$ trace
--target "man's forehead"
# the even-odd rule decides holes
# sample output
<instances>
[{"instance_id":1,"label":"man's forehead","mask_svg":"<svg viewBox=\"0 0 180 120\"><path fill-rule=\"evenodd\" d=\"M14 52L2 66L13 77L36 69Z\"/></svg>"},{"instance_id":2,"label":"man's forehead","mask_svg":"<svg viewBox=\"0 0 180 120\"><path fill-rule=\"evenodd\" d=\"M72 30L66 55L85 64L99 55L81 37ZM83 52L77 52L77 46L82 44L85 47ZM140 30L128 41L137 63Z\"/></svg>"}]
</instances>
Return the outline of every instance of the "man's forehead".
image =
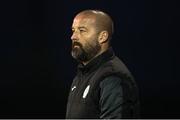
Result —
<instances>
[{"instance_id":1,"label":"man's forehead","mask_svg":"<svg viewBox=\"0 0 180 120\"><path fill-rule=\"evenodd\" d=\"M73 21L73 25L80 25L82 26L87 25L93 25L94 24L96 20L95 17L89 16L76 16Z\"/></svg>"}]
</instances>

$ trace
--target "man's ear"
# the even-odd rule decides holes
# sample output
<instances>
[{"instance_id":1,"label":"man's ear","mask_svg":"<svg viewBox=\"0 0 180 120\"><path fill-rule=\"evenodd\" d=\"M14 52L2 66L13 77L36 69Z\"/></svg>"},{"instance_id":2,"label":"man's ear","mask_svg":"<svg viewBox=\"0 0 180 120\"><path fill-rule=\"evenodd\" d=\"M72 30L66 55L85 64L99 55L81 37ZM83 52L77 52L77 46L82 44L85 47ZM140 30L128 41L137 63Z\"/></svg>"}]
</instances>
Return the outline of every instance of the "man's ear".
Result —
<instances>
[{"instance_id":1,"label":"man's ear","mask_svg":"<svg viewBox=\"0 0 180 120\"><path fill-rule=\"evenodd\" d=\"M107 31L101 31L98 38L99 40L100 45L101 44L107 42L109 35Z\"/></svg>"}]
</instances>

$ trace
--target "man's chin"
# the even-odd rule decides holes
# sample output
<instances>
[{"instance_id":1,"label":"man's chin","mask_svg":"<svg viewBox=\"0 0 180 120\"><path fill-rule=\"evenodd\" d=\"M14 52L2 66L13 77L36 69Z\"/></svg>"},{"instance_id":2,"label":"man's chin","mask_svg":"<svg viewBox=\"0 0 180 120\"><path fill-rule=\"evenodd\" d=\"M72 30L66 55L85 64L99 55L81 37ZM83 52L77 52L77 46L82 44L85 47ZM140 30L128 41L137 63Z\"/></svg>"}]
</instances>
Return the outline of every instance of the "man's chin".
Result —
<instances>
[{"instance_id":1,"label":"man's chin","mask_svg":"<svg viewBox=\"0 0 180 120\"><path fill-rule=\"evenodd\" d=\"M75 59L79 62L86 61L87 59L87 57L81 52L83 51L72 51L72 53L71 53L73 58Z\"/></svg>"},{"instance_id":2,"label":"man's chin","mask_svg":"<svg viewBox=\"0 0 180 120\"><path fill-rule=\"evenodd\" d=\"M78 47L74 47L76 48L73 48L72 53L71 51L72 56L74 59L78 59L79 57L80 55L81 57L80 53L81 55L81 52Z\"/></svg>"}]
</instances>

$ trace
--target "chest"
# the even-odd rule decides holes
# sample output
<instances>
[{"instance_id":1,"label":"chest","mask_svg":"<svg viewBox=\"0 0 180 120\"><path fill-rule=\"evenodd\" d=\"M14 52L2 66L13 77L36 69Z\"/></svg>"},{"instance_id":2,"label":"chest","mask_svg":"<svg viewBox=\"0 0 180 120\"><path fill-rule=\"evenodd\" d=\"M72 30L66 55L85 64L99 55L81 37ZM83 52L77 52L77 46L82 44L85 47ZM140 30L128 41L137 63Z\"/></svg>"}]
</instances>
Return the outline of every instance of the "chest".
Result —
<instances>
[{"instance_id":1,"label":"chest","mask_svg":"<svg viewBox=\"0 0 180 120\"><path fill-rule=\"evenodd\" d=\"M97 116L99 113L99 92L98 83L93 81L96 80L91 76L77 76L73 81L69 95L68 102L67 111L69 114L69 116L73 116L73 118L83 118L83 116Z\"/></svg>"}]
</instances>

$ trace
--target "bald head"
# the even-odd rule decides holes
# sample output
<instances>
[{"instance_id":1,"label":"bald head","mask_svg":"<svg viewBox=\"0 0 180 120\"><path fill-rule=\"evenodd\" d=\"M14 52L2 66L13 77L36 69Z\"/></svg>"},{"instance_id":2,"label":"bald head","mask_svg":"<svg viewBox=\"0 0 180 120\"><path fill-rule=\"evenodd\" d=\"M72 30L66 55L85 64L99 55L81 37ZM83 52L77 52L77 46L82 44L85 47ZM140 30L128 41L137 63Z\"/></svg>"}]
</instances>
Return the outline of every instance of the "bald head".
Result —
<instances>
[{"instance_id":1,"label":"bald head","mask_svg":"<svg viewBox=\"0 0 180 120\"><path fill-rule=\"evenodd\" d=\"M109 32L108 33L108 40L110 40L114 31L113 21L112 20L110 16L104 12L103 11L95 10L85 10L81 12L76 15L76 17L91 18L95 20L95 26L98 32L105 31Z\"/></svg>"}]
</instances>

